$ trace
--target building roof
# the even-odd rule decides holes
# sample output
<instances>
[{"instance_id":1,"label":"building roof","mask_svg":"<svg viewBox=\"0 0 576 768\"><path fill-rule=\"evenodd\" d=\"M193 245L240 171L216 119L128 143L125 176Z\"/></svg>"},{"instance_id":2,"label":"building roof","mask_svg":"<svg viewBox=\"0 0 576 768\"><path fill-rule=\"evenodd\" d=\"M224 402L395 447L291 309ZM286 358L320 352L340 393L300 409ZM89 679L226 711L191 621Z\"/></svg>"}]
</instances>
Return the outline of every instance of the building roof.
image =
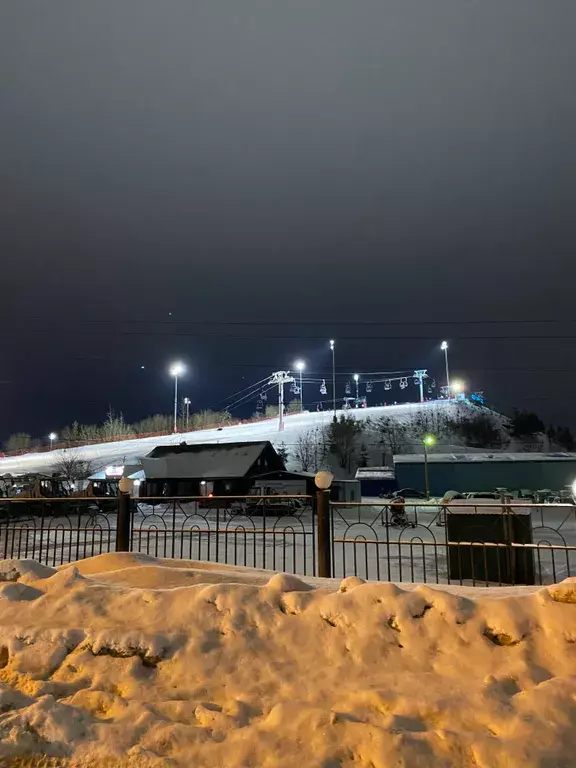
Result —
<instances>
[{"instance_id":1,"label":"building roof","mask_svg":"<svg viewBox=\"0 0 576 768\"><path fill-rule=\"evenodd\" d=\"M393 468L387 467L363 467L358 469L355 476L356 480L391 480L395 479L395 473Z\"/></svg>"},{"instance_id":2,"label":"building roof","mask_svg":"<svg viewBox=\"0 0 576 768\"><path fill-rule=\"evenodd\" d=\"M204 479L209 480L243 478L266 450L274 450L269 441L255 442L190 444L164 445L158 446L141 460L147 478L158 478Z\"/></svg>"},{"instance_id":3,"label":"building roof","mask_svg":"<svg viewBox=\"0 0 576 768\"><path fill-rule=\"evenodd\" d=\"M515 463L538 462L576 462L576 453L557 452L553 453L513 453L496 452L492 453L466 453L461 454L451 453L447 454L435 453L428 453L428 463L450 463L455 464L460 463L464 464L479 463ZM424 454L403 454L393 456L394 464L424 463L425 458Z\"/></svg>"}]
</instances>

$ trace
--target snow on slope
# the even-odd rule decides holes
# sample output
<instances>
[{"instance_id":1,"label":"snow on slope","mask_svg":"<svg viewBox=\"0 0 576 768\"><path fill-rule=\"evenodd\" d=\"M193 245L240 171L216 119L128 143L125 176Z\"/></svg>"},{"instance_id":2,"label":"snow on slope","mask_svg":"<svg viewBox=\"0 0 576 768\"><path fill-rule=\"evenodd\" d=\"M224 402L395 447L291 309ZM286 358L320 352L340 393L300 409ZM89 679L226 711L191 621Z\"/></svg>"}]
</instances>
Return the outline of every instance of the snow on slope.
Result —
<instances>
[{"instance_id":1,"label":"snow on slope","mask_svg":"<svg viewBox=\"0 0 576 768\"><path fill-rule=\"evenodd\" d=\"M0 585L0 762L7 767L18 754L71 758L75 766L261 767L386 768L390 766L481 768L572 766L576 747L576 580L543 589L489 590L475 600L462 595L467 591L363 582L359 580L303 582L295 577L173 561L126 554L101 556L55 572L30 561L1 564L0 573L13 580Z\"/></svg>"},{"instance_id":2,"label":"snow on slope","mask_svg":"<svg viewBox=\"0 0 576 768\"><path fill-rule=\"evenodd\" d=\"M216 429L198 431L167 436L115 442L81 447L77 449L82 458L92 461L95 472L107 465L130 463L141 458L158 445L178 443L184 441L188 443L252 441L269 440L277 446L284 442L289 446L295 443L299 435L313 428L329 424L332 418L332 412L324 411L290 415L285 418L285 432L278 432L278 419L265 420L261 422L225 427L220 431ZM384 416L396 419L400 422L408 420L411 415L423 408L453 412L470 406L442 401L435 401L423 404L417 403L356 410L345 412L361 420L370 417L374 419ZM0 475L5 473L20 474L30 472L48 472L54 470L57 459L57 452L32 453L21 456L0 459Z\"/></svg>"}]
</instances>

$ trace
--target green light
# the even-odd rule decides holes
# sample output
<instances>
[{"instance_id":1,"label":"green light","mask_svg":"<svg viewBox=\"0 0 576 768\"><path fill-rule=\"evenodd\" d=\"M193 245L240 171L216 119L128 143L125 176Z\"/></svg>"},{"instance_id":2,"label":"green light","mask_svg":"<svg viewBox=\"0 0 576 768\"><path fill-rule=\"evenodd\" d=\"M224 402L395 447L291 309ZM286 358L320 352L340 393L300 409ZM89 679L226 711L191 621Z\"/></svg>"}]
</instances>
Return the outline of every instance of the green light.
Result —
<instances>
[{"instance_id":1,"label":"green light","mask_svg":"<svg viewBox=\"0 0 576 768\"><path fill-rule=\"evenodd\" d=\"M434 435L428 434L423 437L422 440L425 446L430 447L434 445L436 441L436 437Z\"/></svg>"}]
</instances>

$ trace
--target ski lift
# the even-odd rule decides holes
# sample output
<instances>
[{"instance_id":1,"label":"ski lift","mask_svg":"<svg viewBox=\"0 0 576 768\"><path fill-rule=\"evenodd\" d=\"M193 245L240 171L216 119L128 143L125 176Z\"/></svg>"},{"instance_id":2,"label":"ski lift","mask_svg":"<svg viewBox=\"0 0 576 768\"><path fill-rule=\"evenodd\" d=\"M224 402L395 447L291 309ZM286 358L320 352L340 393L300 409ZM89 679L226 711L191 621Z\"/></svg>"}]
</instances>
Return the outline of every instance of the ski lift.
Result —
<instances>
[{"instance_id":1,"label":"ski lift","mask_svg":"<svg viewBox=\"0 0 576 768\"><path fill-rule=\"evenodd\" d=\"M293 394L299 394L300 391L299 386L295 383L297 382L292 382L292 383L290 387L290 392Z\"/></svg>"},{"instance_id":2,"label":"ski lift","mask_svg":"<svg viewBox=\"0 0 576 768\"><path fill-rule=\"evenodd\" d=\"M420 378L418 376L414 376L413 378L413 382L415 386L419 386L420 382Z\"/></svg>"},{"instance_id":3,"label":"ski lift","mask_svg":"<svg viewBox=\"0 0 576 768\"><path fill-rule=\"evenodd\" d=\"M435 379L431 379L430 383L430 387L433 389L437 388L436 387L436 383Z\"/></svg>"},{"instance_id":4,"label":"ski lift","mask_svg":"<svg viewBox=\"0 0 576 768\"><path fill-rule=\"evenodd\" d=\"M392 384L391 380L388 379L384 381L384 389L387 391L391 390L392 386Z\"/></svg>"},{"instance_id":5,"label":"ski lift","mask_svg":"<svg viewBox=\"0 0 576 768\"><path fill-rule=\"evenodd\" d=\"M325 380L323 379L321 384L320 391L320 392L322 395L326 395L327 393L327 389Z\"/></svg>"},{"instance_id":6,"label":"ski lift","mask_svg":"<svg viewBox=\"0 0 576 768\"><path fill-rule=\"evenodd\" d=\"M267 396L266 392L262 391L260 395L260 400L262 400L264 402L268 401L267 400Z\"/></svg>"},{"instance_id":7,"label":"ski lift","mask_svg":"<svg viewBox=\"0 0 576 768\"><path fill-rule=\"evenodd\" d=\"M371 393L373 390L373 385L371 381L368 381L366 384L366 393Z\"/></svg>"},{"instance_id":8,"label":"ski lift","mask_svg":"<svg viewBox=\"0 0 576 768\"><path fill-rule=\"evenodd\" d=\"M346 395L350 395L352 390L351 391L351 386L350 382L347 382L345 386L345 393Z\"/></svg>"},{"instance_id":9,"label":"ski lift","mask_svg":"<svg viewBox=\"0 0 576 768\"><path fill-rule=\"evenodd\" d=\"M408 380L407 377L402 377L400 380L399 385L401 389L403 389L407 388L408 384Z\"/></svg>"},{"instance_id":10,"label":"ski lift","mask_svg":"<svg viewBox=\"0 0 576 768\"><path fill-rule=\"evenodd\" d=\"M262 400L260 399L258 399L256 405L256 411L259 412L263 411L264 405Z\"/></svg>"}]
</instances>

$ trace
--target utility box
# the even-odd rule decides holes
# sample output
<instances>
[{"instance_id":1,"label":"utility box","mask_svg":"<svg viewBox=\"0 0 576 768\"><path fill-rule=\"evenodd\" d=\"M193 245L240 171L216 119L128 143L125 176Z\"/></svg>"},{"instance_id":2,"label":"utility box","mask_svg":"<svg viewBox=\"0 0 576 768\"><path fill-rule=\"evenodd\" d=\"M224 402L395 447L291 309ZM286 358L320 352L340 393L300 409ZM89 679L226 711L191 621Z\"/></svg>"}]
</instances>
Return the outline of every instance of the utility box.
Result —
<instances>
[{"instance_id":1,"label":"utility box","mask_svg":"<svg viewBox=\"0 0 576 768\"><path fill-rule=\"evenodd\" d=\"M460 508L451 503L446 514L447 535L449 542L471 542L466 544L448 546L448 567L450 579L454 581L469 580L506 584L519 584L530 585L535 584L534 551L531 547L525 549L509 546L513 543L524 544L533 544L531 517L530 509L515 509L509 512L501 505L483 505L479 507L464 506ZM509 545L503 547L477 546L481 542Z\"/></svg>"}]
</instances>

